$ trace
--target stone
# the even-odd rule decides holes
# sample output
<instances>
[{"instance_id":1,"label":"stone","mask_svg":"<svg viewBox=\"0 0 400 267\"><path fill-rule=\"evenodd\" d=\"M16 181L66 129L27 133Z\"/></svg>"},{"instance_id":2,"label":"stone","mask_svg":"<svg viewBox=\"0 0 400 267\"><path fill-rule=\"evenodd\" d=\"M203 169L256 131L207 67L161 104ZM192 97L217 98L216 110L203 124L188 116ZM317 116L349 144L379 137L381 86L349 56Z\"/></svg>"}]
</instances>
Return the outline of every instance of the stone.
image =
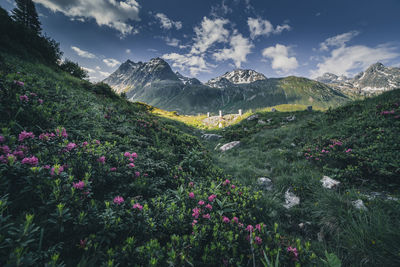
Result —
<instances>
[{"instance_id":1,"label":"stone","mask_svg":"<svg viewBox=\"0 0 400 267\"><path fill-rule=\"evenodd\" d=\"M264 125L267 123L263 120L258 120L258 124Z\"/></svg>"},{"instance_id":2,"label":"stone","mask_svg":"<svg viewBox=\"0 0 400 267\"><path fill-rule=\"evenodd\" d=\"M201 136L203 139L210 140L217 140L223 137L221 135L213 134L204 134Z\"/></svg>"},{"instance_id":3,"label":"stone","mask_svg":"<svg viewBox=\"0 0 400 267\"><path fill-rule=\"evenodd\" d=\"M245 120L250 121L251 121L259 118L260 117L256 114L250 116Z\"/></svg>"},{"instance_id":4,"label":"stone","mask_svg":"<svg viewBox=\"0 0 400 267\"><path fill-rule=\"evenodd\" d=\"M220 150L220 151L224 152L233 148L239 145L240 143L240 141L234 141L223 145L219 148Z\"/></svg>"},{"instance_id":5,"label":"stone","mask_svg":"<svg viewBox=\"0 0 400 267\"><path fill-rule=\"evenodd\" d=\"M328 189L332 189L332 188L337 186L341 183L339 181L332 179L331 178L327 176L323 176L323 178L319 181L321 182L323 187Z\"/></svg>"},{"instance_id":6,"label":"stone","mask_svg":"<svg viewBox=\"0 0 400 267\"><path fill-rule=\"evenodd\" d=\"M257 183L261 188L267 191L272 191L273 189L273 184L271 179L264 177L260 177L259 179L258 177Z\"/></svg>"},{"instance_id":7,"label":"stone","mask_svg":"<svg viewBox=\"0 0 400 267\"><path fill-rule=\"evenodd\" d=\"M291 116L286 117L286 120L289 121L294 121L296 117L295 116L295 115Z\"/></svg>"},{"instance_id":8,"label":"stone","mask_svg":"<svg viewBox=\"0 0 400 267\"><path fill-rule=\"evenodd\" d=\"M359 200L352 201L353 206L357 209L360 210L368 211L366 210L368 210L367 207L366 207L361 199L357 199Z\"/></svg>"},{"instance_id":9,"label":"stone","mask_svg":"<svg viewBox=\"0 0 400 267\"><path fill-rule=\"evenodd\" d=\"M312 106L307 106L307 111L311 112L312 110Z\"/></svg>"},{"instance_id":10,"label":"stone","mask_svg":"<svg viewBox=\"0 0 400 267\"><path fill-rule=\"evenodd\" d=\"M288 189L285 193L285 204L283 206L288 209L293 207L299 204L300 204L300 198L295 195Z\"/></svg>"}]
</instances>

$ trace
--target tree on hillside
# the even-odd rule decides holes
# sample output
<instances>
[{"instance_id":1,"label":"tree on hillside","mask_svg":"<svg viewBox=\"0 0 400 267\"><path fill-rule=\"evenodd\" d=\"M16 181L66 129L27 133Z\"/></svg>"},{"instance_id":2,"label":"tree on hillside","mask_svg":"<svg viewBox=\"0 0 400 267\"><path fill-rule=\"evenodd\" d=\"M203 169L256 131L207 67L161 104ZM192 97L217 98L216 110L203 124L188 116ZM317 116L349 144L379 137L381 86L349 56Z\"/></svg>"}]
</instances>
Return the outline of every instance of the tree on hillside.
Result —
<instances>
[{"instance_id":1,"label":"tree on hillside","mask_svg":"<svg viewBox=\"0 0 400 267\"><path fill-rule=\"evenodd\" d=\"M15 0L16 4L16 9L15 7L12 11L12 17L14 21L20 24L25 26L28 29L39 35L41 31L41 24L39 20L39 17L36 10L35 5L32 1L33 0Z\"/></svg>"},{"instance_id":2,"label":"tree on hillside","mask_svg":"<svg viewBox=\"0 0 400 267\"><path fill-rule=\"evenodd\" d=\"M81 79L88 78L88 72L78 65L78 63L73 62L68 59L66 59L60 66L60 67L62 70L67 72L73 76L78 78Z\"/></svg>"}]
</instances>

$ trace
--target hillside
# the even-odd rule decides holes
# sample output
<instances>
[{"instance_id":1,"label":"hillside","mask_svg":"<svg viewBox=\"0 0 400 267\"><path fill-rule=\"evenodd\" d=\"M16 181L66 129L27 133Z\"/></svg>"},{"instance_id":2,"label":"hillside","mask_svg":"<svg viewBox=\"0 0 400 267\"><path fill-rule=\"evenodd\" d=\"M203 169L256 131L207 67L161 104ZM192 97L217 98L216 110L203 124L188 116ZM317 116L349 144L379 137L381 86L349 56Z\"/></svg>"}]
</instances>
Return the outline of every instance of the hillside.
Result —
<instances>
[{"instance_id":1,"label":"hillside","mask_svg":"<svg viewBox=\"0 0 400 267\"><path fill-rule=\"evenodd\" d=\"M134 63L129 60L121 65L116 71L103 81L108 84L118 93L124 92L128 99L145 103L169 111L176 111L182 114L215 113L221 110L225 113L236 113L240 108L244 111L282 104L293 104L312 105L319 108L326 108L340 105L350 100L348 96L322 83L304 78L292 77L267 79L264 75L251 70L233 70L202 85L198 80L185 77L173 73L167 62L159 58L151 60L147 63Z\"/></svg>"}]
</instances>

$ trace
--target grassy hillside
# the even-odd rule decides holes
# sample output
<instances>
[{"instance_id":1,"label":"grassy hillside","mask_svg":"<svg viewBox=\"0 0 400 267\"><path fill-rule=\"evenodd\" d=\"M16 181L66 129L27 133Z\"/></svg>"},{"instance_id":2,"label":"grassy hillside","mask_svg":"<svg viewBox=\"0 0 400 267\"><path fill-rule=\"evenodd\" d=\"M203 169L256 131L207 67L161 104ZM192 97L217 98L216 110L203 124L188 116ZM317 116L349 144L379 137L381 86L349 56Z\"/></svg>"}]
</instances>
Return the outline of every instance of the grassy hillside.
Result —
<instances>
[{"instance_id":1,"label":"grassy hillside","mask_svg":"<svg viewBox=\"0 0 400 267\"><path fill-rule=\"evenodd\" d=\"M1 54L0 79L0 149L0 264L4 266L79 266L108 265L162 266L171 265L182 266L261 265L263 260L279 260L281 264L291 265L295 262L304 265L321 264L322 253L317 255L306 241L302 241L294 235L279 235L280 228L275 220L268 220L262 212L264 203L261 193L242 185L235 179L227 179L226 175L212 163L209 153L192 134L192 129L178 122L166 120L151 114L146 105L131 103L113 93L105 84L92 84L35 62L23 61L7 54Z\"/></svg>"},{"instance_id":2,"label":"grassy hillside","mask_svg":"<svg viewBox=\"0 0 400 267\"><path fill-rule=\"evenodd\" d=\"M400 90L395 90L373 98L355 102L336 109L331 109L326 112L258 112L258 118L250 121L244 119L241 123L215 132L222 135L224 139L208 143L209 148L213 150L216 145L238 140L242 143L237 147L224 153L215 151L214 161L228 173L249 185L257 185L257 177L269 177L274 185L274 190L264 194L266 204L264 212L270 219L278 221L288 233L311 239L314 246L334 251L341 259L345 266L396 266L400 264L400 251L395 245L400 238L400 193L398 189L400 182L400 134ZM288 188L301 199L299 205L287 211L280 205ZM339 188L331 190L322 188L320 180L326 175L341 182ZM362 199L367 210L357 210L352 202ZM259 124L259 119L268 123Z\"/></svg>"}]
</instances>

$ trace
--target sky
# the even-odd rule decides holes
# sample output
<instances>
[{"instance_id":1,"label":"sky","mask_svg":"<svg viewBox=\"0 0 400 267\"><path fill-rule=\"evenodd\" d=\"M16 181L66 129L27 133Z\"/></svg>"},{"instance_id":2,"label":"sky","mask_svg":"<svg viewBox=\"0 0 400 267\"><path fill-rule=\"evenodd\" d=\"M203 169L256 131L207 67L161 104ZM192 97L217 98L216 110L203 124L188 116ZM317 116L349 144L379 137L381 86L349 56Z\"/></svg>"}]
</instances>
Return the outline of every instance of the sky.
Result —
<instances>
[{"instance_id":1,"label":"sky","mask_svg":"<svg viewBox=\"0 0 400 267\"><path fill-rule=\"evenodd\" d=\"M162 0L34 0L39 15L44 33L56 40L64 53L64 57L76 62L87 70L92 81L101 81L118 68L120 64L128 60L145 62L156 57L161 57L169 63L174 71L178 71L187 77L195 77L204 82L234 69L252 69L262 73L268 77L280 77L292 75L315 78L327 72L351 77L378 61L388 66L400 66L400 0L302 0ZM14 0L0 0L0 5L9 11L14 8Z\"/></svg>"}]
</instances>

